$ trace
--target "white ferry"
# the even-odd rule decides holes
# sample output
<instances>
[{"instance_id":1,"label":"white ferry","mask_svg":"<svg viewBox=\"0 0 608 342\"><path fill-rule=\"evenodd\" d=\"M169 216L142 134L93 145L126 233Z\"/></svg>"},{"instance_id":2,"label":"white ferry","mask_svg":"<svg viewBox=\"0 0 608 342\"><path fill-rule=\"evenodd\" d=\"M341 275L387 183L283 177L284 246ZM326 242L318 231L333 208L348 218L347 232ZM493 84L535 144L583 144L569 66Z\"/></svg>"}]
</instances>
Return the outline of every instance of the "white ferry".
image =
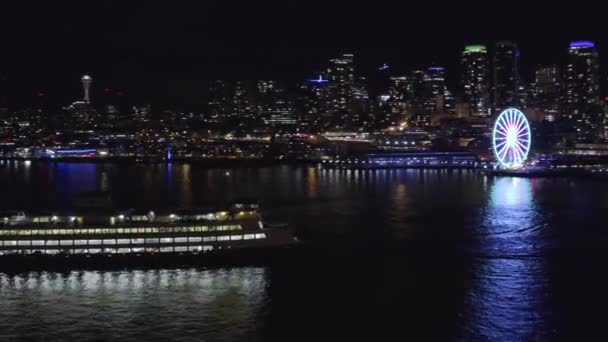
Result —
<instances>
[{"instance_id":1,"label":"white ferry","mask_svg":"<svg viewBox=\"0 0 608 342\"><path fill-rule=\"evenodd\" d=\"M112 215L29 215L23 212L0 213L0 256L15 255L124 255L135 254L144 255L169 253L178 254L199 254L224 250L277 247L290 246L298 241L286 227L267 226L263 223L258 205L254 203L237 203L227 210L193 211L178 211L167 213L151 211L140 212L133 210L118 212Z\"/></svg>"}]
</instances>

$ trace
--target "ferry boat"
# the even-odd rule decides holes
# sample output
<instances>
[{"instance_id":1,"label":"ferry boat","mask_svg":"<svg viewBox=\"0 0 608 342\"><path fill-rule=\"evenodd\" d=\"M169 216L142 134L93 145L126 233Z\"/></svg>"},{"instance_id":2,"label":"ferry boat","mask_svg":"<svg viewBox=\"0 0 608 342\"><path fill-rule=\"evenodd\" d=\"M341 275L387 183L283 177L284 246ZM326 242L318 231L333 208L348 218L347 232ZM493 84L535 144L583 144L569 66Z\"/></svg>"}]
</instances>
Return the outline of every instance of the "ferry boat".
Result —
<instances>
[{"instance_id":1,"label":"ferry boat","mask_svg":"<svg viewBox=\"0 0 608 342\"><path fill-rule=\"evenodd\" d=\"M116 213L112 215L60 215L56 214L36 215L29 215L23 212L0 213L0 258L11 256L86 256L169 255L188 255L211 254L220 251L233 250L262 249L295 245L297 240L286 227L265 226L257 203L236 203L226 210L188 211L178 211L167 213L148 211L142 212L131 210Z\"/></svg>"}]
</instances>

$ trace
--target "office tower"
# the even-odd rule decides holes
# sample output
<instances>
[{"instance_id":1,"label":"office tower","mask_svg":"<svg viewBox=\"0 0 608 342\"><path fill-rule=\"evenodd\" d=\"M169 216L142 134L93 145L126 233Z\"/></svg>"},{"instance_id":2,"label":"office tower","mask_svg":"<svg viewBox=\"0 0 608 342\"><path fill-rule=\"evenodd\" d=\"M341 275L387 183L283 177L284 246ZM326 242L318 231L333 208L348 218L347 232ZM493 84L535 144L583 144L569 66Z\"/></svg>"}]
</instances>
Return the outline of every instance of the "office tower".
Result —
<instances>
[{"instance_id":1,"label":"office tower","mask_svg":"<svg viewBox=\"0 0 608 342\"><path fill-rule=\"evenodd\" d=\"M520 84L519 67L519 51L515 42L504 41L496 42L493 60L493 113L498 114L505 108L513 106L519 107L522 104L518 100L518 93Z\"/></svg>"},{"instance_id":2,"label":"office tower","mask_svg":"<svg viewBox=\"0 0 608 342\"><path fill-rule=\"evenodd\" d=\"M330 90L329 98L330 102L329 110L332 115L332 124L335 126L344 126L351 120L353 95L353 86L355 85L354 68L354 56L351 54L344 54L342 57L330 60L329 66L327 72L327 76L330 82L329 86Z\"/></svg>"},{"instance_id":3,"label":"office tower","mask_svg":"<svg viewBox=\"0 0 608 342\"><path fill-rule=\"evenodd\" d=\"M295 110L288 98L287 98L285 89L275 81L271 80L260 80L257 84L257 106L256 106L258 115L263 121L265 125L272 127L294 125L296 124Z\"/></svg>"},{"instance_id":4,"label":"office tower","mask_svg":"<svg viewBox=\"0 0 608 342\"><path fill-rule=\"evenodd\" d=\"M351 115L347 123L352 128L360 128L368 125L370 120L369 114L370 110L370 102L367 84L367 79L364 77L357 77L352 88L352 94Z\"/></svg>"},{"instance_id":5,"label":"office tower","mask_svg":"<svg viewBox=\"0 0 608 342\"><path fill-rule=\"evenodd\" d=\"M566 92L565 97L566 103L581 106L581 105L596 104L599 102L599 57L594 43L589 41L575 41L570 43L568 51L568 60L565 71L565 82Z\"/></svg>"},{"instance_id":6,"label":"office tower","mask_svg":"<svg viewBox=\"0 0 608 342\"><path fill-rule=\"evenodd\" d=\"M390 112L394 114L406 115L407 111L408 95L408 78L405 76L395 76L390 78L388 91L390 106Z\"/></svg>"},{"instance_id":7,"label":"office tower","mask_svg":"<svg viewBox=\"0 0 608 342\"><path fill-rule=\"evenodd\" d=\"M565 116L573 122L577 141L592 141L601 135L599 131L603 117L601 109L599 107L600 101L599 78L599 58L597 50L594 43L590 41L574 41L569 44L567 66L566 64L564 79L565 83L564 106L563 111Z\"/></svg>"},{"instance_id":8,"label":"office tower","mask_svg":"<svg viewBox=\"0 0 608 342\"><path fill-rule=\"evenodd\" d=\"M562 91L562 82L559 67L556 65L541 65L536 68L535 73L535 79L533 93L534 103L545 111L545 118L549 121L554 121L557 119L559 106L559 102Z\"/></svg>"},{"instance_id":9,"label":"office tower","mask_svg":"<svg viewBox=\"0 0 608 342\"><path fill-rule=\"evenodd\" d=\"M90 87L92 82L92 78L88 75L84 75L81 79L84 95L83 100L86 104L90 103Z\"/></svg>"},{"instance_id":10,"label":"office tower","mask_svg":"<svg viewBox=\"0 0 608 342\"><path fill-rule=\"evenodd\" d=\"M413 70L408 74L407 91L407 110L409 115L410 123L415 126L424 126L430 124L430 119L428 113L426 113L424 107L427 89L425 81L426 73L424 70Z\"/></svg>"},{"instance_id":11,"label":"office tower","mask_svg":"<svg viewBox=\"0 0 608 342\"><path fill-rule=\"evenodd\" d=\"M481 117L485 117L489 115L489 97L488 62L487 49L485 45L467 45L462 53L461 61L463 66L464 72L462 79L465 97L465 101L469 104L470 115Z\"/></svg>"},{"instance_id":12,"label":"office tower","mask_svg":"<svg viewBox=\"0 0 608 342\"><path fill-rule=\"evenodd\" d=\"M561 92L562 80L561 82L559 67L556 65L541 65L536 67L535 74L535 87L534 95L543 101L546 98L554 98L556 101Z\"/></svg>"},{"instance_id":13,"label":"office tower","mask_svg":"<svg viewBox=\"0 0 608 342\"><path fill-rule=\"evenodd\" d=\"M209 86L208 107L208 119L212 121L219 122L223 121L232 117L232 113L229 99L231 96L227 82L220 80L215 80L210 82Z\"/></svg>"},{"instance_id":14,"label":"office tower","mask_svg":"<svg viewBox=\"0 0 608 342\"><path fill-rule=\"evenodd\" d=\"M243 81L237 81L235 84L232 99L232 103L233 115L239 120L244 120L255 119L255 114L251 104L247 83Z\"/></svg>"},{"instance_id":15,"label":"office tower","mask_svg":"<svg viewBox=\"0 0 608 342\"><path fill-rule=\"evenodd\" d=\"M424 75L424 89L423 110L427 115L439 113L444 113L444 106L446 93L447 89L445 79L445 71L444 67L435 66L427 68L427 69Z\"/></svg>"},{"instance_id":16,"label":"office tower","mask_svg":"<svg viewBox=\"0 0 608 342\"><path fill-rule=\"evenodd\" d=\"M302 93L301 100L303 110L298 121L301 124L315 128L319 128L329 122L331 118L331 114L329 110L330 103L329 99L330 81L321 74L317 75L319 76L306 80L301 86Z\"/></svg>"}]
</instances>

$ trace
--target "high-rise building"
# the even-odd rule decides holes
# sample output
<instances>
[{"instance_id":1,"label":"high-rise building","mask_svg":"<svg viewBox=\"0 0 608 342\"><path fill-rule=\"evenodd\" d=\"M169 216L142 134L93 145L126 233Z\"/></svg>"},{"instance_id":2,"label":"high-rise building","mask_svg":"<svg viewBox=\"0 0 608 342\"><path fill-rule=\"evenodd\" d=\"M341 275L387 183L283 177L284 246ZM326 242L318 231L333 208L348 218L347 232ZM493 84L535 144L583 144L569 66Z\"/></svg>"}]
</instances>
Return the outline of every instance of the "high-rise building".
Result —
<instances>
[{"instance_id":1,"label":"high-rise building","mask_svg":"<svg viewBox=\"0 0 608 342\"><path fill-rule=\"evenodd\" d=\"M292 125L296 124L295 110L288 99L287 100L285 89L278 84L278 82L271 80L260 80L257 84L257 88L258 92L257 97L257 113L266 125L275 127L280 126Z\"/></svg>"},{"instance_id":2,"label":"high-rise building","mask_svg":"<svg viewBox=\"0 0 608 342\"><path fill-rule=\"evenodd\" d=\"M426 69L424 76L424 100L423 109L426 114L430 114L443 113L445 109L444 103L447 89L445 79L445 68L437 66L433 66Z\"/></svg>"},{"instance_id":3,"label":"high-rise building","mask_svg":"<svg viewBox=\"0 0 608 342\"><path fill-rule=\"evenodd\" d=\"M220 122L232 117L232 113L229 99L230 99L230 93L229 88L226 82L221 80L215 80L210 82L209 88L208 107L208 119L212 121Z\"/></svg>"},{"instance_id":4,"label":"high-rise building","mask_svg":"<svg viewBox=\"0 0 608 342\"><path fill-rule=\"evenodd\" d=\"M407 91L407 110L409 117L410 124L417 126L423 126L430 123L430 119L425 111L424 107L427 89L425 81L426 71L424 70L413 70L408 74Z\"/></svg>"},{"instance_id":5,"label":"high-rise building","mask_svg":"<svg viewBox=\"0 0 608 342\"><path fill-rule=\"evenodd\" d=\"M561 92L562 81L560 77L560 71L558 65L541 65L536 68L535 73L535 86L534 95L542 100L548 97L557 100Z\"/></svg>"},{"instance_id":6,"label":"high-rise building","mask_svg":"<svg viewBox=\"0 0 608 342\"><path fill-rule=\"evenodd\" d=\"M465 100L469 105L470 114L474 116L484 117L489 115L489 95L488 62L487 49L485 45L467 45L462 53L461 61L463 66L464 72L462 79L464 88Z\"/></svg>"},{"instance_id":7,"label":"high-rise building","mask_svg":"<svg viewBox=\"0 0 608 342\"><path fill-rule=\"evenodd\" d=\"M557 119L559 106L559 102L562 91L562 83L559 66L555 65L541 65L536 68L535 73L535 79L533 93L534 103L546 111L545 116L549 122Z\"/></svg>"},{"instance_id":8,"label":"high-rise building","mask_svg":"<svg viewBox=\"0 0 608 342\"><path fill-rule=\"evenodd\" d=\"M498 114L504 109L508 107L521 105L518 100L518 92L520 84L519 65L519 50L514 42L506 41L496 42L493 60L493 113Z\"/></svg>"},{"instance_id":9,"label":"high-rise building","mask_svg":"<svg viewBox=\"0 0 608 342\"><path fill-rule=\"evenodd\" d=\"M395 77L390 77L390 81L388 90L388 94L390 97L390 110L392 114L406 115L407 111L408 93L408 78L405 76L393 76Z\"/></svg>"},{"instance_id":10,"label":"high-rise building","mask_svg":"<svg viewBox=\"0 0 608 342\"><path fill-rule=\"evenodd\" d=\"M599 131L603 117L601 109L599 107L600 101L599 76L599 55L594 43L590 41L574 41L570 43L568 51L568 61L565 70L564 80L565 85L564 104L564 113L567 118L573 121L576 132L576 140L581 141L589 141L594 140L602 134Z\"/></svg>"},{"instance_id":11,"label":"high-rise building","mask_svg":"<svg viewBox=\"0 0 608 342\"><path fill-rule=\"evenodd\" d=\"M351 120L353 95L353 86L355 85L354 66L354 55L345 53L342 57L330 60L330 64L327 71L327 76L330 82L329 86L330 88L330 106L328 108L332 115L333 126L344 126Z\"/></svg>"},{"instance_id":12,"label":"high-rise building","mask_svg":"<svg viewBox=\"0 0 608 342\"><path fill-rule=\"evenodd\" d=\"M329 80L322 75L305 81L301 86L302 92L301 102L302 104L303 110L298 121L306 126L310 126L314 128L318 128L330 121L331 115L329 111L329 93L330 87Z\"/></svg>"},{"instance_id":13,"label":"high-rise building","mask_svg":"<svg viewBox=\"0 0 608 342\"><path fill-rule=\"evenodd\" d=\"M235 84L232 99L232 104L233 114L238 120L255 119L254 111L251 104L249 91L248 90L247 83L243 81L237 81Z\"/></svg>"},{"instance_id":14,"label":"high-rise building","mask_svg":"<svg viewBox=\"0 0 608 342\"><path fill-rule=\"evenodd\" d=\"M81 79L82 84L83 88L83 94L84 92L83 101L86 103L90 103L90 88L92 81L92 80L91 76L87 75L83 75Z\"/></svg>"},{"instance_id":15,"label":"high-rise building","mask_svg":"<svg viewBox=\"0 0 608 342\"><path fill-rule=\"evenodd\" d=\"M575 41L570 43L568 51L568 61L565 71L565 85L566 89L565 100L568 105L580 105L597 104L599 101L599 58L597 50L594 43L589 41Z\"/></svg>"}]
</instances>

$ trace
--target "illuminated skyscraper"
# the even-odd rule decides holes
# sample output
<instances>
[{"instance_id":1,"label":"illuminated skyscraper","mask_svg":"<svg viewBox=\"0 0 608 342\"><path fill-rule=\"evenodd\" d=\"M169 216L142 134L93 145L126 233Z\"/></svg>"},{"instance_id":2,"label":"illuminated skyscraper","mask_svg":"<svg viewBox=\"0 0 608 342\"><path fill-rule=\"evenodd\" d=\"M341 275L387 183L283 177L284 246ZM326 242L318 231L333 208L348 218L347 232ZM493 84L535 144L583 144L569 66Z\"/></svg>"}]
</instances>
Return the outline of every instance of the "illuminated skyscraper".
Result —
<instances>
[{"instance_id":1,"label":"illuminated skyscraper","mask_svg":"<svg viewBox=\"0 0 608 342\"><path fill-rule=\"evenodd\" d=\"M485 45L467 45L462 53L462 57L461 61L464 69L464 73L462 79L464 89L465 99L469 106L470 115L484 117L489 115L489 95L488 62L487 49Z\"/></svg>"},{"instance_id":2,"label":"illuminated skyscraper","mask_svg":"<svg viewBox=\"0 0 608 342\"><path fill-rule=\"evenodd\" d=\"M233 114L240 120L245 119L253 119L255 115L253 109L251 105L250 98L248 90L247 83L243 81L239 81L235 83L232 99Z\"/></svg>"},{"instance_id":3,"label":"illuminated skyscraper","mask_svg":"<svg viewBox=\"0 0 608 342\"><path fill-rule=\"evenodd\" d=\"M445 71L444 67L435 66L427 68L427 69L424 75L424 111L426 114L443 113L445 108L444 107L445 98L447 89L445 79Z\"/></svg>"},{"instance_id":4,"label":"illuminated skyscraper","mask_svg":"<svg viewBox=\"0 0 608 342\"><path fill-rule=\"evenodd\" d=\"M288 99L284 88L277 82L273 80L260 80L257 84L257 112L259 117L264 123L266 125L275 127L280 126L295 125L296 123L295 110L291 103Z\"/></svg>"},{"instance_id":5,"label":"illuminated skyscraper","mask_svg":"<svg viewBox=\"0 0 608 342\"><path fill-rule=\"evenodd\" d=\"M216 80L211 82L209 86L208 111L208 117L210 120L220 122L229 118L233 115L230 109L230 100L229 102L230 95L228 87L226 82L221 80Z\"/></svg>"},{"instance_id":6,"label":"illuminated skyscraper","mask_svg":"<svg viewBox=\"0 0 608 342\"><path fill-rule=\"evenodd\" d=\"M572 120L576 131L576 140L581 141L592 141L601 135L599 131L603 117L601 110L598 106L600 102L599 76L599 55L594 43L590 41L574 41L570 43L568 51L568 60L565 71L565 77L564 113L568 119Z\"/></svg>"},{"instance_id":7,"label":"illuminated skyscraper","mask_svg":"<svg viewBox=\"0 0 608 342\"><path fill-rule=\"evenodd\" d=\"M329 111L330 102L329 97L330 87L329 80L322 75L305 81L302 85L301 88L303 92L301 99L301 103L303 104L303 111L299 120L301 124L313 127L320 127L322 126L331 119L331 114Z\"/></svg>"},{"instance_id":8,"label":"illuminated skyscraper","mask_svg":"<svg viewBox=\"0 0 608 342\"><path fill-rule=\"evenodd\" d=\"M535 96L536 96L542 99L547 97L557 99L561 91L562 82L560 76L559 67L556 65L541 65L536 68L535 75Z\"/></svg>"},{"instance_id":9,"label":"illuminated skyscraper","mask_svg":"<svg viewBox=\"0 0 608 342\"><path fill-rule=\"evenodd\" d=\"M351 120L353 99L353 88L355 84L354 67L354 55L345 53L342 57L330 60L330 64L327 71L327 76L330 82L329 86L330 90L330 104L329 109L332 115L332 121L335 126L343 126Z\"/></svg>"},{"instance_id":10,"label":"illuminated skyscraper","mask_svg":"<svg viewBox=\"0 0 608 342\"><path fill-rule=\"evenodd\" d=\"M514 42L505 41L495 43L495 48L493 60L493 113L497 114L507 107L515 106L519 106L517 95L520 83L519 68L519 50Z\"/></svg>"},{"instance_id":11,"label":"illuminated skyscraper","mask_svg":"<svg viewBox=\"0 0 608 342\"><path fill-rule=\"evenodd\" d=\"M83 100L86 103L90 103L90 87L92 82L92 78L88 75L84 75L83 77L82 75L81 82L82 82L84 95Z\"/></svg>"}]
</instances>

